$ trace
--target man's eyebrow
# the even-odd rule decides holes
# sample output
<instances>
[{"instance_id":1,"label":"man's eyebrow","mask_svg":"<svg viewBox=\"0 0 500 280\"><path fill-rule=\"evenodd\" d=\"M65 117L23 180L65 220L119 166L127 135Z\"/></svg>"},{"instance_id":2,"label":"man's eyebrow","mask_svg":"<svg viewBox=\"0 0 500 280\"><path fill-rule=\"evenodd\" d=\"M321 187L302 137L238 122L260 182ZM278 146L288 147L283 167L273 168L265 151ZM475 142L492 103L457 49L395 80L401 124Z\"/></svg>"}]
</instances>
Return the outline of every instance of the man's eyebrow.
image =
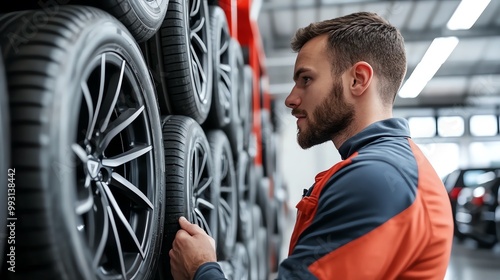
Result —
<instances>
[{"instance_id":1,"label":"man's eyebrow","mask_svg":"<svg viewBox=\"0 0 500 280\"><path fill-rule=\"evenodd\" d=\"M300 68L296 70L293 76L293 80L296 81L297 81L298 78L302 73L310 70L309 68L301 67Z\"/></svg>"}]
</instances>

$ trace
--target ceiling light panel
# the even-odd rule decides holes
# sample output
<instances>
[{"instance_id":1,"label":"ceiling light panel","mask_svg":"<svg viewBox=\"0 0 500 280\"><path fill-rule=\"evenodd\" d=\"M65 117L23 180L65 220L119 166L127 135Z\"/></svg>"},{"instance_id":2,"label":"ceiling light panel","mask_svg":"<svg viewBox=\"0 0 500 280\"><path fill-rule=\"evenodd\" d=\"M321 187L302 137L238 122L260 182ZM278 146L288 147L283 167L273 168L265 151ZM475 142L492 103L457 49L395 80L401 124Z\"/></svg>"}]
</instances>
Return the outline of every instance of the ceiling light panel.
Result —
<instances>
[{"instance_id":1,"label":"ceiling light panel","mask_svg":"<svg viewBox=\"0 0 500 280\"><path fill-rule=\"evenodd\" d=\"M481 15L488 5L491 0L462 0L447 24L447 28L451 30L465 30L470 29Z\"/></svg>"}]
</instances>

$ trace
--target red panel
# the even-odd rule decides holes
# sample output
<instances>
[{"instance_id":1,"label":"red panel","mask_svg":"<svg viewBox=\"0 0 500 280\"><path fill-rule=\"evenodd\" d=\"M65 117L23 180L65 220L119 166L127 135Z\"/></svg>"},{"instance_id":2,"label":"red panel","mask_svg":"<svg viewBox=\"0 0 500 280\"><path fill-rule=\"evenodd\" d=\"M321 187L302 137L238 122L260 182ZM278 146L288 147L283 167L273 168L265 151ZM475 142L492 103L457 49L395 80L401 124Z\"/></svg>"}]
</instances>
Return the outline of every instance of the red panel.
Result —
<instances>
[{"instance_id":1,"label":"red panel","mask_svg":"<svg viewBox=\"0 0 500 280\"><path fill-rule=\"evenodd\" d=\"M237 0L219 0L219 5L225 12L230 31L231 37L238 39L237 33L238 29L238 21L237 4Z\"/></svg>"}]
</instances>

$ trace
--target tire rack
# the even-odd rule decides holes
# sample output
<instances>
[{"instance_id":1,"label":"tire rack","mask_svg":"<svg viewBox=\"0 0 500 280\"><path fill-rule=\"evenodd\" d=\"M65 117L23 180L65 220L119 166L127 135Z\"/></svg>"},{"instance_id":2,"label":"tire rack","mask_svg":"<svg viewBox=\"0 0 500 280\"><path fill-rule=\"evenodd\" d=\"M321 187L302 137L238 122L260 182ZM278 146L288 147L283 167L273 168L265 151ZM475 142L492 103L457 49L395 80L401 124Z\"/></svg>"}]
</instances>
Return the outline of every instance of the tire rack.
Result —
<instances>
[{"instance_id":1,"label":"tire rack","mask_svg":"<svg viewBox=\"0 0 500 280\"><path fill-rule=\"evenodd\" d=\"M262 226L266 231L266 241L267 247L265 259L267 265L264 269L268 274L276 272L281 258L280 254L282 237L282 222L286 217L279 215L287 213L286 202L277 194L283 191L285 187L278 165L276 143L277 139L271 105L272 103L265 63L265 54L257 21L258 12L254 11L259 1L249 0L219 0L219 5L225 10L232 37L237 39L246 52L245 61L250 65L253 72L252 113L253 111L252 133L254 140L254 147L249 150L253 159L258 180L255 186L257 192L255 201L251 201L251 207L256 206L260 209L263 218ZM258 240L258 234L254 237Z\"/></svg>"},{"instance_id":2,"label":"tire rack","mask_svg":"<svg viewBox=\"0 0 500 280\"><path fill-rule=\"evenodd\" d=\"M241 173L247 174L247 180L239 178L239 184L247 184L249 194L245 201L238 201L238 214L251 222L246 227L242 227L241 223L238 224L238 234L232 258L221 261L221 265L229 278L240 279L246 275L251 279L263 280L271 273L277 271L277 266L280 259L279 251L281 247L282 233L280 220L285 217L278 216L286 203L275 196L284 186L280 171L277 167L275 145L276 140L271 111L271 101L265 65L265 56L256 19L254 0L220 0L208 2L217 4L224 10L229 26L231 38L237 41L243 49L245 64L251 68L252 78L252 97L251 130L249 144L243 148L248 158L239 154L233 155L235 166L242 165L247 161L247 170ZM15 4L7 9L1 9L4 13L24 9L33 9L40 8L36 0L29 3ZM4 153L2 159L9 162L8 153ZM55 1L59 3L71 4L76 1L62 1ZM155 72L146 57L150 72ZM69 279L63 273L58 279ZM155 276L155 279L163 279L169 276ZM134 30L133 34L138 37L141 33ZM0 261L6 255L1 251ZM145 52L144 45L140 44L141 49ZM18 275L15 279L24 279ZM2 108L3 113L9 109ZM164 108L162 114L169 110ZM6 142L3 148L9 147ZM204 132L208 133L207 129L203 128ZM10 130L4 129L5 134Z\"/></svg>"}]
</instances>

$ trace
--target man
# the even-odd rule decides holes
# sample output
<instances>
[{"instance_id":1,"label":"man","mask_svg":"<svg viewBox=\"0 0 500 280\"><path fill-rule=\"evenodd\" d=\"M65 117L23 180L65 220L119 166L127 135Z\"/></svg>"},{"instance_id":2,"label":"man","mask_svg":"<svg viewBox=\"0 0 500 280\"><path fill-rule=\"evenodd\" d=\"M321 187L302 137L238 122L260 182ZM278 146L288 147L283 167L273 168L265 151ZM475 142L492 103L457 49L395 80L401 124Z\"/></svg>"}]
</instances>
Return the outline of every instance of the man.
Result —
<instances>
[{"instance_id":1,"label":"man","mask_svg":"<svg viewBox=\"0 0 500 280\"><path fill-rule=\"evenodd\" d=\"M442 182L422 153L410 138L406 120L391 117L393 103L406 71L406 57L403 38L397 29L376 14L361 12L313 24L297 31L292 43L293 50L298 52L293 77L295 85L285 102L297 119L299 145L304 149L331 140L341 155L342 161L316 176L314 184L298 204L298 216L289 247L289 256L280 264L278 279L444 279L451 251L453 231L453 221L448 197ZM210 238L196 226L182 219L181 226L170 253L173 275L178 279L223 279Z\"/></svg>"}]
</instances>

